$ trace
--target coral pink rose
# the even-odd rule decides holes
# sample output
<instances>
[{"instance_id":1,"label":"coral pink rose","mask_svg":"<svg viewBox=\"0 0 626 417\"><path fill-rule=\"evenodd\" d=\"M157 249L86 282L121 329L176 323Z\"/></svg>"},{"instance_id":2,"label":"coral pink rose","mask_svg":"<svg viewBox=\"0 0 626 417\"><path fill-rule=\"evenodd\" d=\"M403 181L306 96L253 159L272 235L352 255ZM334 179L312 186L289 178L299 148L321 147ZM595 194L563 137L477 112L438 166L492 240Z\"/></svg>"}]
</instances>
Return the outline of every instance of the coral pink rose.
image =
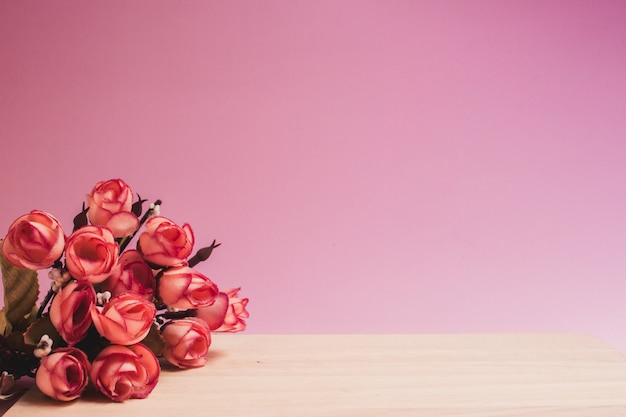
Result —
<instances>
[{"instance_id":1,"label":"coral pink rose","mask_svg":"<svg viewBox=\"0 0 626 417\"><path fill-rule=\"evenodd\" d=\"M160 366L157 358L153 352L141 343L130 346L110 345L104 348L93 361L90 374L91 379L98 390L113 401L120 402L132 398L146 398L157 384L160 373Z\"/></svg>"},{"instance_id":2,"label":"coral pink rose","mask_svg":"<svg viewBox=\"0 0 626 417\"><path fill-rule=\"evenodd\" d=\"M246 307L248 303L248 298L241 298L237 295L241 288L234 288L220 292L214 304L210 306L197 309L196 316L204 320L209 326L212 331L225 332L237 332L245 330L246 326L245 318L250 317Z\"/></svg>"},{"instance_id":3,"label":"coral pink rose","mask_svg":"<svg viewBox=\"0 0 626 417\"><path fill-rule=\"evenodd\" d=\"M183 318L184 319L173 320L164 325L161 330L161 334L165 343L165 347L162 351L162 354L168 362L182 369L198 367L204 366L207 361L207 355L211 342L210 330L207 324L202 320L193 317Z\"/></svg>"},{"instance_id":4,"label":"coral pink rose","mask_svg":"<svg viewBox=\"0 0 626 417\"><path fill-rule=\"evenodd\" d=\"M89 208L87 215L92 225L108 227L116 238L129 236L139 228L139 220L136 215L132 213L133 193L131 189L125 182L120 179L113 179L106 181L97 183L90 194L87 197L87 204Z\"/></svg>"},{"instance_id":5,"label":"coral pink rose","mask_svg":"<svg viewBox=\"0 0 626 417\"><path fill-rule=\"evenodd\" d=\"M113 268L116 266L119 252L119 246L115 241L112 233L108 228L99 226L86 226L77 230L69 236L66 245L66 253L65 258L67 270L76 280L85 280L93 283L97 283L101 282L111 275Z\"/></svg>"},{"instance_id":6,"label":"coral pink rose","mask_svg":"<svg viewBox=\"0 0 626 417\"><path fill-rule=\"evenodd\" d=\"M170 307L184 309L204 307L210 305L214 302L218 292L218 287L209 278L187 266L179 266L165 269L157 281L157 297L166 305Z\"/></svg>"},{"instance_id":7,"label":"coral pink rose","mask_svg":"<svg viewBox=\"0 0 626 417\"><path fill-rule=\"evenodd\" d=\"M141 341L148 333L156 315L156 309L153 303L148 301L140 295L132 292L129 292L113 296L103 307L95 306L91 308L91 316L94 324L99 334L114 344L125 345L130 345Z\"/></svg>"},{"instance_id":8,"label":"coral pink rose","mask_svg":"<svg viewBox=\"0 0 626 417\"><path fill-rule=\"evenodd\" d=\"M167 218L160 216L155 216L148 219L145 225L145 231L140 235L138 247L147 262L160 266L174 266L183 264L190 255L194 244L194 236L191 227L187 224L179 226Z\"/></svg>"},{"instance_id":9,"label":"coral pink rose","mask_svg":"<svg viewBox=\"0 0 626 417\"><path fill-rule=\"evenodd\" d=\"M100 288L104 291L110 291L112 295L115 295L130 291L136 292L149 301L153 299L156 283L153 271L144 260L141 254L135 250L128 250L123 252L118 261L118 268L114 268L113 274L102 283Z\"/></svg>"},{"instance_id":10,"label":"coral pink rose","mask_svg":"<svg viewBox=\"0 0 626 417\"><path fill-rule=\"evenodd\" d=\"M46 395L57 400L64 401L70 401L79 397L87 386L89 381L90 364L85 353L78 349L69 347L71 348L60 348L55 350L50 354L43 357L37 370L35 380L37 387Z\"/></svg>"},{"instance_id":11,"label":"coral pink rose","mask_svg":"<svg viewBox=\"0 0 626 417\"><path fill-rule=\"evenodd\" d=\"M48 268L62 255L65 244L65 235L58 221L51 215L42 211L34 210L29 213L18 218L10 226L6 237L2 242L2 253L5 259L14 266L36 270Z\"/></svg>"},{"instance_id":12,"label":"coral pink rose","mask_svg":"<svg viewBox=\"0 0 626 417\"><path fill-rule=\"evenodd\" d=\"M71 346L77 343L83 339L92 323L91 313L90 313L96 302L96 294L91 284L84 281L71 281L56 294L50 306L49 315L52 323L63 339Z\"/></svg>"}]
</instances>

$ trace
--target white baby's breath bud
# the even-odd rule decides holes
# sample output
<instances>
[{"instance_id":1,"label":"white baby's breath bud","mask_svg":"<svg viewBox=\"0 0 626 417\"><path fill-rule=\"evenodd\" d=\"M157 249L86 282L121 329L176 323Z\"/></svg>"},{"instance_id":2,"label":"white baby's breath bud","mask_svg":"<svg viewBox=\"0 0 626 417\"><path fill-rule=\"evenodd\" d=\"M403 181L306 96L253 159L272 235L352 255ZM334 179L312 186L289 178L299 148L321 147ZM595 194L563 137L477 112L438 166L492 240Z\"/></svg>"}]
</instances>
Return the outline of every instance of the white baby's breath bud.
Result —
<instances>
[{"instance_id":1,"label":"white baby's breath bud","mask_svg":"<svg viewBox=\"0 0 626 417\"><path fill-rule=\"evenodd\" d=\"M46 333L41 338L39 342L34 350L34 356L38 358L42 358L46 356L50 353L52 349L53 341Z\"/></svg>"},{"instance_id":2,"label":"white baby's breath bud","mask_svg":"<svg viewBox=\"0 0 626 417\"><path fill-rule=\"evenodd\" d=\"M112 295L110 291L104 291L104 292L96 294L96 299L97 305L102 306L107 303L110 299Z\"/></svg>"},{"instance_id":3,"label":"white baby's breath bud","mask_svg":"<svg viewBox=\"0 0 626 417\"><path fill-rule=\"evenodd\" d=\"M155 204L153 208L152 209L152 214L155 216L159 216L160 214L160 206L158 203L156 206Z\"/></svg>"},{"instance_id":4,"label":"white baby's breath bud","mask_svg":"<svg viewBox=\"0 0 626 417\"><path fill-rule=\"evenodd\" d=\"M182 310L179 308L167 306L167 311L170 312L175 312L173 313L178 312Z\"/></svg>"},{"instance_id":5,"label":"white baby's breath bud","mask_svg":"<svg viewBox=\"0 0 626 417\"><path fill-rule=\"evenodd\" d=\"M52 290L57 293L59 289L62 288L65 283L69 281L71 275L66 271L59 268L54 268L49 271L48 276L52 281L53 279Z\"/></svg>"},{"instance_id":6,"label":"white baby's breath bud","mask_svg":"<svg viewBox=\"0 0 626 417\"><path fill-rule=\"evenodd\" d=\"M52 280L57 281L55 280L60 279L62 275L61 270L60 268L52 268L48 273L48 277Z\"/></svg>"}]
</instances>

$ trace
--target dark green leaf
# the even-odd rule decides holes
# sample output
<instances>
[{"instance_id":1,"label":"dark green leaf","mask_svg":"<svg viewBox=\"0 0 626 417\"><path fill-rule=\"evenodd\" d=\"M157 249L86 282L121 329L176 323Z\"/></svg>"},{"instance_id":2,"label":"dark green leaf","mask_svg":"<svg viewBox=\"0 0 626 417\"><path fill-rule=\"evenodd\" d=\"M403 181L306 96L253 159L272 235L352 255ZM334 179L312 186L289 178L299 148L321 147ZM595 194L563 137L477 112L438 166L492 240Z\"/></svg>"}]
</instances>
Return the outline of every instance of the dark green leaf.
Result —
<instances>
[{"instance_id":1,"label":"dark green leaf","mask_svg":"<svg viewBox=\"0 0 626 417\"><path fill-rule=\"evenodd\" d=\"M87 355L90 362L94 360L100 351L110 344L108 340L100 335L94 325L91 325L88 330L86 336L79 342L74 346L83 351Z\"/></svg>"},{"instance_id":2,"label":"dark green leaf","mask_svg":"<svg viewBox=\"0 0 626 417\"><path fill-rule=\"evenodd\" d=\"M63 342L62 338L52 323L48 315L46 315L30 325L24 334L24 343L32 345L37 345L43 335L48 335L53 341L53 349L60 346Z\"/></svg>"},{"instance_id":3,"label":"dark green leaf","mask_svg":"<svg viewBox=\"0 0 626 417\"><path fill-rule=\"evenodd\" d=\"M14 332L6 336L0 335L0 369L12 374L17 378L27 375L34 376L32 373L39 363L39 359L33 355L34 346L25 344L22 332Z\"/></svg>"}]
</instances>

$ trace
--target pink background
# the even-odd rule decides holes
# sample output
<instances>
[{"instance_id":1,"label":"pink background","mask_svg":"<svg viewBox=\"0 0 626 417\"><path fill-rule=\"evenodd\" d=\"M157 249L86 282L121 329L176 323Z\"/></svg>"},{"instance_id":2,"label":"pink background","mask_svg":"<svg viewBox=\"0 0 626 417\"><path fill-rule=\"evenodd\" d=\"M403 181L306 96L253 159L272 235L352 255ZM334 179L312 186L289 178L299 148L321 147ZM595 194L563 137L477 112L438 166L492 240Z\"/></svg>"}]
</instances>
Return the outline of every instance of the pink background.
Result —
<instances>
[{"instance_id":1,"label":"pink background","mask_svg":"<svg viewBox=\"0 0 626 417\"><path fill-rule=\"evenodd\" d=\"M0 6L0 116L2 205L0 219L3 230L18 216L37 207L56 215L68 231L84 197L98 180L121 177L145 198L164 200L163 215L193 225L200 246L216 239L224 244L200 269L223 287L242 285L250 301L249 333L574 331L596 334L626 352L626 1L106 1L0 1Z\"/></svg>"}]
</instances>

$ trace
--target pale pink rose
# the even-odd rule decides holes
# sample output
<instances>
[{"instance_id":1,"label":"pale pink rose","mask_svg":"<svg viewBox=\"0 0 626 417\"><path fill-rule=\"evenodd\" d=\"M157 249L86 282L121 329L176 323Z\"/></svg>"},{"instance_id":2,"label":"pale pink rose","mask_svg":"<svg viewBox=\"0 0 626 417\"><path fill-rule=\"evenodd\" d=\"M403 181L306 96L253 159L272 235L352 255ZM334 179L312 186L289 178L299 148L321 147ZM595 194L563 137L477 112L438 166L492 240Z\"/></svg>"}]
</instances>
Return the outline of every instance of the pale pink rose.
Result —
<instances>
[{"instance_id":1,"label":"pale pink rose","mask_svg":"<svg viewBox=\"0 0 626 417\"><path fill-rule=\"evenodd\" d=\"M155 216L148 219L145 225L145 230L140 236L138 244L138 248L143 255L146 261L152 264L160 266L174 266L183 264L191 254L194 242L194 237L192 229L188 224L184 224L182 227L162 216Z\"/></svg>"},{"instance_id":2,"label":"pale pink rose","mask_svg":"<svg viewBox=\"0 0 626 417\"><path fill-rule=\"evenodd\" d=\"M64 401L71 401L81 396L89 381L90 364L85 353L78 349L69 347L56 349L48 355L43 357L37 370L35 380L37 387L46 395L57 400Z\"/></svg>"},{"instance_id":3,"label":"pale pink rose","mask_svg":"<svg viewBox=\"0 0 626 417\"><path fill-rule=\"evenodd\" d=\"M91 379L98 390L113 401L120 402L133 398L146 398L157 384L160 373L160 366L157 358L153 352L142 344L135 344L131 346L110 345L104 348L93 361L90 374Z\"/></svg>"},{"instance_id":4,"label":"pale pink rose","mask_svg":"<svg viewBox=\"0 0 626 417\"><path fill-rule=\"evenodd\" d=\"M241 298L237 295L241 288L232 288L219 293L214 304L207 307L199 308L196 313L196 317L203 319L209 326L212 331L223 332L237 332L245 330L246 326L245 319L249 317L249 313L246 309L248 302L248 298Z\"/></svg>"},{"instance_id":5,"label":"pale pink rose","mask_svg":"<svg viewBox=\"0 0 626 417\"><path fill-rule=\"evenodd\" d=\"M49 311L50 318L53 325L68 345L72 346L81 341L85 336L92 323L91 310L95 305L96 301L96 294L91 284L85 281L76 281L72 280L58 292L52 301Z\"/></svg>"},{"instance_id":6,"label":"pale pink rose","mask_svg":"<svg viewBox=\"0 0 626 417\"><path fill-rule=\"evenodd\" d=\"M99 334L114 344L125 345L130 345L139 342L144 339L148 333L156 315L156 309L153 303L148 301L140 295L133 292L126 292L128 293L119 294L111 298L103 307L97 306L92 307L91 312L91 316L95 327Z\"/></svg>"},{"instance_id":7,"label":"pale pink rose","mask_svg":"<svg viewBox=\"0 0 626 417\"><path fill-rule=\"evenodd\" d=\"M133 193L131 189L125 182L120 179L113 179L108 181L98 182L87 197L87 204L89 208L87 215L91 224L99 226L104 226L108 227L116 238L129 236L139 228L139 220L136 215L132 213Z\"/></svg>"},{"instance_id":8,"label":"pale pink rose","mask_svg":"<svg viewBox=\"0 0 626 417\"><path fill-rule=\"evenodd\" d=\"M136 292L149 301L153 300L156 284L153 270L149 266L138 251L134 250L125 250L118 260L118 266L110 277L101 283L101 287L102 291L108 291L115 295L130 291Z\"/></svg>"},{"instance_id":9,"label":"pale pink rose","mask_svg":"<svg viewBox=\"0 0 626 417\"><path fill-rule=\"evenodd\" d=\"M18 218L10 226L7 234L2 243L2 253L5 259L14 266L36 270L48 268L62 255L65 244L65 235L57 219L43 211L34 210L29 213Z\"/></svg>"},{"instance_id":10,"label":"pale pink rose","mask_svg":"<svg viewBox=\"0 0 626 417\"><path fill-rule=\"evenodd\" d=\"M100 226L84 226L73 233L67 238L65 259L67 269L71 276L78 280L84 280L94 283L99 283L109 277L117 263L119 251L119 246L114 239L114 236L108 228Z\"/></svg>"},{"instance_id":11,"label":"pale pink rose","mask_svg":"<svg viewBox=\"0 0 626 417\"><path fill-rule=\"evenodd\" d=\"M165 305L175 308L184 309L197 308L207 306L213 303L218 293L218 289L217 285L204 275L187 266L179 266L165 269L157 281L157 296Z\"/></svg>"},{"instance_id":12,"label":"pale pink rose","mask_svg":"<svg viewBox=\"0 0 626 417\"><path fill-rule=\"evenodd\" d=\"M191 317L173 320L164 325L161 330L161 334L165 343L165 347L162 351L163 357L172 364L182 369L198 367L204 366L207 362L207 355L211 342L210 330L207 324L202 320Z\"/></svg>"}]
</instances>

